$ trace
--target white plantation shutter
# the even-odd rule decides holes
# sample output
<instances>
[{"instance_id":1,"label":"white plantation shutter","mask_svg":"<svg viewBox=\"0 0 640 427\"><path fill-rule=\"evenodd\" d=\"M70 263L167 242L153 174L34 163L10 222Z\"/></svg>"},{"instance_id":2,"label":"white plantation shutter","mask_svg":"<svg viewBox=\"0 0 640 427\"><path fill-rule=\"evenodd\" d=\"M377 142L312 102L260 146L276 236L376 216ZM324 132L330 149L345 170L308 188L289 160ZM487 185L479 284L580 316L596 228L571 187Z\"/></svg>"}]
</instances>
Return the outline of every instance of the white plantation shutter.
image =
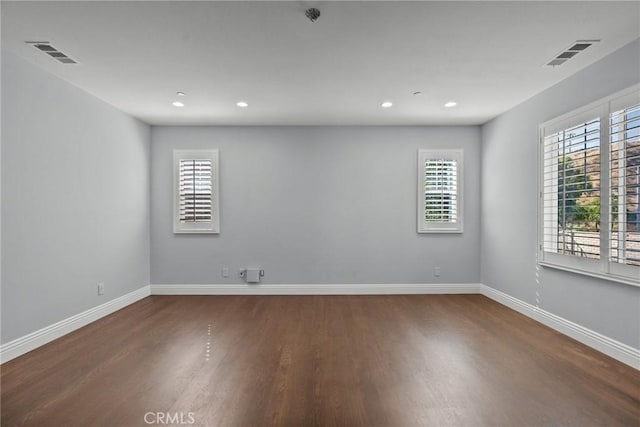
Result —
<instances>
[{"instance_id":1,"label":"white plantation shutter","mask_svg":"<svg viewBox=\"0 0 640 427\"><path fill-rule=\"evenodd\" d=\"M462 150L420 150L418 156L418 232L462 232L463 227L462 220L461 178L462 174Z\"/></svg>"},{"instance_id":2,"label":"white plantation shutter","mask_svg":"<svg viewBox=\"0 0 640 427\"><path fill-rule=\"evenodd\" d=\"M179 186L180 190L179 195L179 221L183 223L196 222L210 222L212 215L211 198L212 200L212 162L208 159L181 159L179 162Z\"/></svg>"},{"instance_id":3,"label":"white plantation shutter","mask_svg":"<svg viewBox=\"0 0 640 427\"><path fill-rule=\"evenodd\" d=\"M176 189L175 194L174 233L219 233L218 186L218 154L217 150L198 151L194 150L174 150L175 180Z\"/></svg>"},{"instance_id":4,"label":"white plantation shutter","mask_svg":"<svg viewBox=\"0 0 640 427\"><path fill-rule=\"evenodd\" d=\"M596 117L578 121L565 129L546 135L543 140L543 176L542 181L543 203L543 251L579 257L599 259L600 255L600 162L600 118Z\"/></svg>"},{"instance_id":5,"label":"white plantation shutter","mask_svg":"<svg viewBox=\"0 0 640 427\"><path fill-rule=\"evenodd\" d=\"M610 186L611 208L609 218L609 226L611 237L610 257L612 263L640 266L640 141L640 104L635 104L611 113L609 119L610 157Z\"/></svg>"},{"instance_id":6,"label":"white plantation shutter","mask_svg":"<svg viewBox=\"0 0 640 427\"><path fill-rule=\"evenodd\" d=\"M455 223L457 220L457 161L453 160L439 159L427 159L425 163L424 179L425 181L425 196L424 200L425 208L425 221L432 222L448 222Z\"/></svg>"}]
</instances>

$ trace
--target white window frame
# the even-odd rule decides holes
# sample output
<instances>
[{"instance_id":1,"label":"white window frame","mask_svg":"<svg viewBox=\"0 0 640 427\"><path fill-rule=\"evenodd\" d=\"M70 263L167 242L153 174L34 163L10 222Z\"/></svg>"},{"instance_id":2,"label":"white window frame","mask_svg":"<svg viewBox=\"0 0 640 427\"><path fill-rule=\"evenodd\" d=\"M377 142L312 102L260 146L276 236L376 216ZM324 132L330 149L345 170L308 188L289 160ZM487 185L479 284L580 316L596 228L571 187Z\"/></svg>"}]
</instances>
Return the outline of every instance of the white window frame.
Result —
<instances>
[{"instance_id":1,"label":"white window frame","mask_svg":"<svg viewBox=\"0 0 640 427\"><path fill-rule=\"evenodd\" d=\"M174 214L173 227L174 234L216 234L220 233L219 196L219 153L217 149L208 149L206 150L173 150L173 157L174 203L173 210ZM179 221L180 216L179 209L180 204L179 175L179 167L180 161L187 159L205 159L211 161L212 169L212 182L211 211L212 217L211 221L198 223L183 223Z\"/></svg>"},{"instance_id":2,"label":"white window frame","mask_svg":"<svg viewBox=\"0 0 640 427\"><path fill-rule=\"evenodd\" d=\"M462 149L418 149L417 174L417 233L463 233L464 224L463 175L464 166ZM457 192L457 220L455 223L449 222L440 222L426 221L425 216L424 195L425 191L424 172L424 167L425 161L429 158L433 159L454 160L457 162L456 186Z\"/></svg>"},{"instance_id":3,"label":"white window frame","mask_svg":"<svg viewBox=\"0 0 640 427\"><path fill-rule=\"evenodd\" d=\"M638 84L541 124L539 127L538 172L538 230L537 234L538 240L537 261L540 266L555 268L626 284L640 286L640 267L610 262L610 247L611 239L609 227L610 205L610 159L609 122L610 115L624 106L640 102L640 84ZM600 120L600 240L600 258L597 259L547 252L544 249L544 137L557 132L598 116Z\"/></svg>"}]
</instances>

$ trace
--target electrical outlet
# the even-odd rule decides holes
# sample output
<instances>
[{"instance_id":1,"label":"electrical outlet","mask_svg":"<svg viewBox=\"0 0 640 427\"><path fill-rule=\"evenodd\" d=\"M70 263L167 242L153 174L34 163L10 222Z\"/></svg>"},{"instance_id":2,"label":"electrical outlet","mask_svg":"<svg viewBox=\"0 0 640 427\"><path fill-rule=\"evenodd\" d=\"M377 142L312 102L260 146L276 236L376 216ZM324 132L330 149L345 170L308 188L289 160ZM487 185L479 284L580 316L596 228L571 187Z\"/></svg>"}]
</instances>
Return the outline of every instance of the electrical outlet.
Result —
<instances>
[{"instance_id":1,"label":"electrical outlet","mask_svg":"<svg viewBox=\"0 0 640 427\"><path fill-rule=\"evenodd\" d=\"M223 267L222 270L222 277L228 278L229 276L229 268L227 267Z\"/></svg>"},{"instance_id":2,"label":"electrical outlet","mask_svg":"<svg viewBox=\"0 0 640 427\"><path fill-rule=\"evenodd\" d=\"M104 283L99 283L98 286L98 295L104 295Z\"/></svg>"},{"instance_id":3,"label":"electrical outlet","mask_svg":"<svg viewBox=\"0 0 640 427\"><path fill-rule=\"evenodd\" d=\"M434 276L436 277L440 277L441 273L441 268L439 266L435 266L437 267L434 267Z\"/></svg>"}]
</instances>

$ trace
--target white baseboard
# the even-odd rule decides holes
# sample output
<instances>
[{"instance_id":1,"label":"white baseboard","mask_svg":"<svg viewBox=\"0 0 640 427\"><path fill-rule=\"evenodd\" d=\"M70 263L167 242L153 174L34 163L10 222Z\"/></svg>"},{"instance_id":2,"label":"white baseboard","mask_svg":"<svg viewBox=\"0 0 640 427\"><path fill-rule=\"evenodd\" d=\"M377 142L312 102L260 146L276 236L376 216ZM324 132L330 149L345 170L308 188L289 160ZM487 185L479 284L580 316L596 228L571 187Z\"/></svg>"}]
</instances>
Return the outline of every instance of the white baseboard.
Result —
<instances>
[{"instance_id":1,"label":"white baseboard","mask_svg":"<svg viewBox=\"0 0 640 427\"><path fill-rule=\"evenodd\" d=\"M636 369L640 369L640 350L627 345L549 312L485 285L480 285L480 293L491 299L496 301L559 332L572 338L611 357Z\"/></svg>"},{"instance_id":2,"label":"white baseboard","mask_svg":"<svg viewBox=\"0 0 640 427\"><path fill-rule=\"evenodd\" d=\"M125 307L150 295L150 286L145 286L134 291L100 305L53 324L0 346L0 363L4 363L37 348L71 332Z\"/></svg>"},{"instance_id":3,"label":"white baseboard","mask_svg":"<svg viewBox=\"0 0 640 427\"><path fill-rule=\"evenodd\" d=\"M467 284L258 284L254 285L240 284L175 285L151 285L151 295L157 295L370 295L393 294L478 294L481 285L477 283Z\"/></svg>"},{"instance_id":4,"label":"white baseboard","mask_svg":"<svg viewBox=\"0 0 640 427\"><path fill-rule=\"evenodd\" d=\"M481 294L609 356L636 369L640 369L640 350L617 341L492 288L478 283L465 284L264 284L252 285L240 284L206 285L155 285L145 286L137 290L19 338L0 346L0 363L6 362L84 326L150 295L373 295L396 294Z\"/></svg>"}]
</instances>

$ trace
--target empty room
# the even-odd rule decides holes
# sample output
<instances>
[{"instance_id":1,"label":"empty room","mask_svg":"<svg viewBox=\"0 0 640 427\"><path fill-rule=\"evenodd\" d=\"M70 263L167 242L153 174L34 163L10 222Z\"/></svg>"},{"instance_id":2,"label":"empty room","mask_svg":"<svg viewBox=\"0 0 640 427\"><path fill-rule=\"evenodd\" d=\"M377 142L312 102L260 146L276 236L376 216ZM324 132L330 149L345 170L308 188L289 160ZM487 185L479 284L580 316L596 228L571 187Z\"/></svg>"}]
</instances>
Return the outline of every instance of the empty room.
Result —
<instances>
[{"instance_id":1,"label":"empty room","mask_svg":"<svg viewBox=\"0 0 640 427\"><path fill-rule=\"evenodd\" d=\"M1 426L103 427L171 425L259 427L372 426L640 426L640 1L1 1L1 235L0 422Z\"/></svg>"}]
</instances>

